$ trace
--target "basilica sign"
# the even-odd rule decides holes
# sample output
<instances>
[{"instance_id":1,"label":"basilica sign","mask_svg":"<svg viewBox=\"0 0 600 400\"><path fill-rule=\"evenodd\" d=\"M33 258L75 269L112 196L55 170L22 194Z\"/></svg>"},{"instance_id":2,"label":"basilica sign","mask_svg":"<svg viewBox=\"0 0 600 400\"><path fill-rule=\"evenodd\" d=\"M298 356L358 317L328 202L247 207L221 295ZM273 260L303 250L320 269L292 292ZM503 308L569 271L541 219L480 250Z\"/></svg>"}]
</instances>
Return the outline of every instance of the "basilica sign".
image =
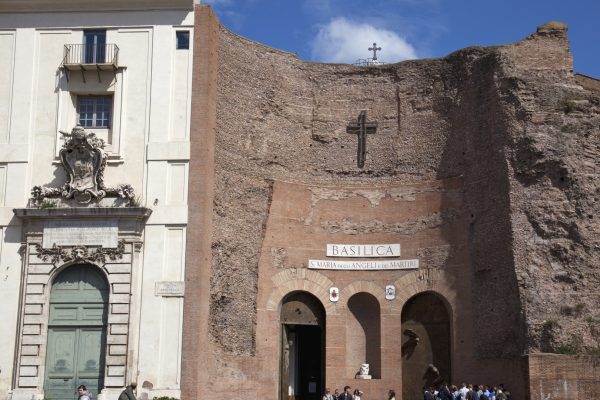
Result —
<instances>
[{"instance_id":1,"label":"basilica sign","mask_svg":"<svg viewBox=\"0 0 600 400\"><path fill-rule=\"evenodd\" d=\"M385 260L308 260L308 268L313 269L336 270L396 270L419 269L419 260L415 259L404 260L396 259L392 260L388 259ZM326 244L326 257L332 257L355 258L381 258L400 257L400 244L397 243L393 244Z\"/></svg>"},{"instance_id":2,"label":"basilica sign","mask_svg":"<svg viewBox=\"0 0 600 400\"><path fill-rule=\"evenodd\" d=\"M344 270L393 270L418 269L419 265L419 259L413 259L411 260L396 260L374 261L348 261L326 260L308 260L308 269Z\"/></svg>"},{"instance_id":3,"label":"basilica sign","mask_svg":"<svg viewBox=\"0 0 600 400\"><path fill-rule=\"evenodd\" d=\"M326 251L326 256L331 257L350 257L369 258L392 257L400 257L400 244L327 244Z\"/></svg>"}]
</instances>

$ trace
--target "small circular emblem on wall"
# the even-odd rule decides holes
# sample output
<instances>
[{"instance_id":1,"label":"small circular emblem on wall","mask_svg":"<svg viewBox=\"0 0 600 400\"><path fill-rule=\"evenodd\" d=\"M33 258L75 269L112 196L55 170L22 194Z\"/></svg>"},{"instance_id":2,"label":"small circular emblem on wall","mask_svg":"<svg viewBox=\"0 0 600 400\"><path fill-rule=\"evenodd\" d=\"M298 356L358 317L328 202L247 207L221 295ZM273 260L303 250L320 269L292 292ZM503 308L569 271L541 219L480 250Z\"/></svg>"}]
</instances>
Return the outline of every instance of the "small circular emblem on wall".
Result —
<instances>
[{"instance_id":1,"label":"small circular emblem on wall","mask_svg":"<svg viewBox=\"0 0 600 400\"><path fill-rule=\"evenodd\" d=\"M388 300L395 300L396 290L395 286L391 285L387 285L385 289L385 298Z\"/></svg>"},{"instance_id":2,"label":"small circular emblem on wall","mask_svg":"<svg viewBox=\"0 0 600 400\"><path fill-rule=\"evenodd\" d=\"M331 287L329 290L329 297L331 302L337 302L339 299L339 289L336 287Z\"/></svg>"}]
</instances>

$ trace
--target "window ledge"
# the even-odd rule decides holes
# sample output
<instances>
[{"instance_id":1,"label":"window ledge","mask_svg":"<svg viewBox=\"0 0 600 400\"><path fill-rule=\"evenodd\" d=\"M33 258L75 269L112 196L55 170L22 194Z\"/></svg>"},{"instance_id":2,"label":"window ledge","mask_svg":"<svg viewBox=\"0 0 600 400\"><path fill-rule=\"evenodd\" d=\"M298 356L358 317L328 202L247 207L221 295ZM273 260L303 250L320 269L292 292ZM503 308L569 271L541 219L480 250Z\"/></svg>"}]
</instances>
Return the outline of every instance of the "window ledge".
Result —
<instances>
[{"instance_id":1,"label":"window ledge","mask_svg":"<svg viewBox=\"0 0 600 400\"><path fill-rule=\"evenodd\" d=\"M126 160L119 155L114 155L108 154L107 160L107 164L112 165L116 165L123 164ZM62 165L62 163L60 159L59 158L55 158L52 162L53 165Z\"/></svg>"}]
</instances>

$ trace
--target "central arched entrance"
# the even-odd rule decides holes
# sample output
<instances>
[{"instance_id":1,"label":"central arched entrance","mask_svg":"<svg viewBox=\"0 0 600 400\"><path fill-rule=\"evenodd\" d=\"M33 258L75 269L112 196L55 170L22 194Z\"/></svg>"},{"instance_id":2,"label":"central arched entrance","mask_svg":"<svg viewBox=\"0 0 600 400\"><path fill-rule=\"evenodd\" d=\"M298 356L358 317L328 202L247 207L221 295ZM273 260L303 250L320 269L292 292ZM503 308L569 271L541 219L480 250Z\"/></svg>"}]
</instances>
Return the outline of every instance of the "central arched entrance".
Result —
<instances>
[{"instance_id":1,"label":"central arched entrance","mask_svg":"<svg viewBox=\"0 0 600 400\"><path fill-rule=\"evenodd\" d=\"M67 268L58 275L52 285L50 296L48 330L44 388L45 398L49 400L69 400L78 399L75 393L77 385L84 385L96 395L103 387L105 356L109 284L96 266L89 264L79 264Z\"/></svg>"},{"instance_id":2,"label":"central arched entrance","mask_svg":"<svg viewBox=\"0 0 600 400\"><path fill-rule=\"evenodd\" d=\"M401 316L402 352L402 399L418 399L423 398L423 388L432 387L438 389L441 383L445 382L449 383L451 378L450 317L444 301L440 296L432 292L425 292L410 298L403 307Z\"/></svg>"},{"instance_id":3,"label":"central arched entrance","mask_svg":"<svg viewBox=\"0 0 600 400\"><path fill-rule=\"evenodd\" d=\"M280 400L315 400L320 399L323 392L325 379L324 373L325 323L325 310L320 301L314 296L306 292L294 292L285 297L282 303L280 320L281 324L281 331L280 396Z\"/></svg>"}]
</instances>

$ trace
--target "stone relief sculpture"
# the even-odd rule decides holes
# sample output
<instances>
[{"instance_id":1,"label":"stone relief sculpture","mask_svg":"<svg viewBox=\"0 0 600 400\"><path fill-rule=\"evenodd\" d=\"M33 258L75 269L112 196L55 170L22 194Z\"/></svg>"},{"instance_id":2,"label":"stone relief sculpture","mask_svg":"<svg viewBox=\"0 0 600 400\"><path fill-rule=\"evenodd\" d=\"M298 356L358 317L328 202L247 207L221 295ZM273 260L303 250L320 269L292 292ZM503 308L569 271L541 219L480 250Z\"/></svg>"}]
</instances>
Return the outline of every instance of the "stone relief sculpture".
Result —
<instances>
[{"instance_id":1,"label":"stone relief sculpture","mask_svg":"<svg viewBox=\"0 0 600 400\"><path fill-rule=\"evenodd\" d=\"M439 387L440 384L443 383L443 378L438 368L434 364L429 364L423 376L424 383L424 387Z\"/></svg>"},{"instance_id":2,"label":"stone relief sculpture","mask_svg":"<svg viewBox=\"0 0 600 400\"><path fill-rule=\"evenodd\" d=\"M104 172L106 165L107 156L104 151L105 141L98 137L92 132L88 134L82 126L75 126L70 133L66 132L60 132L65 138L65 142L59 153L59 157L62 165L67 174L67 179L64 185L60 188L40 186L34 186L31 191L32 197L32 206L41 206L44 200L48 198L55 198L67 200L73 199L78 204L84 205L100 201L106 197L114 197L128 200L129 206L134 200L134 191L131 185L123 184L113 188L107 188L104 183Z\"/></svg>"},{"instance_id":3,"label":"stone relief sculpture","mask_svg":"<svg viewBox=\"0 0 600 400\"><path fill-rule=\"evenodd\" d=\"M414 330L408 328L403 331L403 334L407 336L408 340L402 345L401 351L402 357L406 356L407 359L410 359L420 341L420 339Z\"/></svg>"},{"instance_id":4,"label":"stone relief sculpture","mask_svg":"<svg viewBox=\"0 0 600 400\"><path fill-rule=\"evenodd\" d=\"M125 251L125 240L120 240L116 248L112 249L99 246L92 250L86 246L80 245L72 246L71 248L53 245L53 248L45 249L39 244L35 245L38 258L45 262L49 261L54 264L70 262L76 263L93 262L104 264L107 260L114 261L122 258Z\"/></svg>"},{"instance_id":5,"label":"stone relief sculpture","mask_svg":"<svg viewBox=\"0 0 600 400\"><path fill-rule=\"evenodd\" d=\"M78 202L88 203L92 198L100 199L107 195L105 191L100 188L103 186L103 172L106 162L106 156L103 150L105 144L103 140L96 137L94 133L86 134L84 128L76 126L70 134L62 131L60 133L64 135L66 139L65 143L59 154L63 166L67 172L68 176L62 195L67 199L75 197Z\"/></svg>"}]
</instances>

